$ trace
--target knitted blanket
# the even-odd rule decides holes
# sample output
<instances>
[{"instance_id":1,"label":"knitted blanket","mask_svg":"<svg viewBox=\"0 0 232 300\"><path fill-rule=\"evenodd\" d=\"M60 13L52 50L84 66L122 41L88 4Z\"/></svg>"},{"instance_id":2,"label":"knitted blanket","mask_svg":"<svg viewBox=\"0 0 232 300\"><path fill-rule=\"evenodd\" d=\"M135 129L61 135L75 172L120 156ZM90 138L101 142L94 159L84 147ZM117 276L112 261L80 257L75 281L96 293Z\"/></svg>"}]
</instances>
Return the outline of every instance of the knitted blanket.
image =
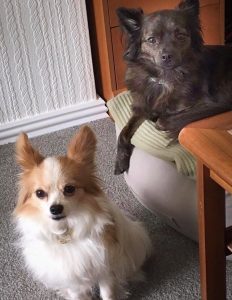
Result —
<instances>
[{"instance_id":1,"label":"knitted blanket","mask_svg":"<svg viewBox=\"0 0 232 300\"><path fill-rule=\"evenodd\" d=\"M176 144L169 144L170 140L167 136L165 132L157 130L154 122L146 120L140 126L132 137L131 142L134 146L143 150L158 158L175 163L175 165L178 171L186 176L195 177L195 160L193 156L178 143ZM131 115L131 109L132 97L129 91L121 93L106 103L108 107L110 113L114 120L118 128L121 129L125 126Z\"/></svg>"}]
</instances>

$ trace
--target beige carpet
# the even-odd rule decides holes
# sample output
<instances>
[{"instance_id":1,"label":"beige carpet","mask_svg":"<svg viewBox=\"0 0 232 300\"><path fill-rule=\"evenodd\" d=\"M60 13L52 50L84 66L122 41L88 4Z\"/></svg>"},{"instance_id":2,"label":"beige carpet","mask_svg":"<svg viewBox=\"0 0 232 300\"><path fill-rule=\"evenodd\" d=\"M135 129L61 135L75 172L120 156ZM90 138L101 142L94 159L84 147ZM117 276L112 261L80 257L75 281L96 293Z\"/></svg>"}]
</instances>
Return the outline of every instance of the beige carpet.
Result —
<instances>
[{"instance_id":1,"label":"beige carpet","mask_svg":"<svg viewBox=\"0 0 232 300\"><path fill-rule=\"evenodd\" d=\"M109 119L103 119L90 124L96 133L98 140L97 162L99 167L99 176L104 181L105 191L125 212L135 218L144 222L149 232L153 242L155 255L145 267L147 278L146 282L139 284L129 286L128 288L131 293L130 300L170 300L194 300L199 299L198 248L195 243L176 232L165 224L158 218L145 209L134 197L126 185L123 176L113 176L116 142L115 130L113 122ZM16 238L10 216L15 204L16 194L16 181L18 170L14 161L14 144L0 146L0 259L0 300L57 300L59 298L40 284L35 282L25 269L20 254L17 250L14 245ZM33 144L40 149L44 155L64 154L65 150L66 144L77 128L72 128L39 137L33 139ZM232 264L228 261L228 299L232 299Z\"/></svg>"}]
</instances>

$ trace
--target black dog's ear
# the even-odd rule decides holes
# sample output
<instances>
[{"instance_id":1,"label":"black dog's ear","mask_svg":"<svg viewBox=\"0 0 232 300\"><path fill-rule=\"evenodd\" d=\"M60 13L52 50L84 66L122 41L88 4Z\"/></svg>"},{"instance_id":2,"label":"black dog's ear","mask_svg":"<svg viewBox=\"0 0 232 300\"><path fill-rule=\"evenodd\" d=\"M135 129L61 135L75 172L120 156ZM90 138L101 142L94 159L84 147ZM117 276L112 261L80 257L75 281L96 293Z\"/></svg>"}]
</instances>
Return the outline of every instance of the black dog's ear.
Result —
<instances>
[{"instance_id":1,"label":"black dog's ear","mask_svg":"<svg viewBox=\"0 0 232 300\"><path fill-rule=\"evenodd\" d=\"M126 37L125 42L125 46L124 59L128 61L132 61L136 59L139 53L140 49L140 34L142 26L143 17L143 13L142 9L130 9L122 7L117 9L117 13L122 31L124 32Z\"/></svg>"},{"instance_id":2,"label":"black dog's ear","mask_svg":"<svg viewBox=\"0 0 232 300\"><path fill-rule=\"evenodd\" d=\"M183 0L179 3L178 8L180 9L184 9L190 11L194 13L194 15L197 15L198 17L200 9L199 0Z\"/></svg>"},{"instance_id":3,"label":"black dog's ear","mask_svg":"<svg viewBox=\"0 0 232 300\"><path fill-rule=\"evenodd\" d=\"M142 21L143 14L143 10L139 8L137 9L131 9L123 7L121 7L116 10L116 11L120 24L123 30L129 34L131 34L136 31L140 30Z\"/></svg>"},{"instance_id":4,"label":"black dog's ear","mask_svg":"<svg viewBox=\"0 0 232 300\"><path fill-rule=\"evenodd\" d=\"M201 28L201 24L199 14L200 9L199 0L182 0L179 4L177 8L177 10L185 12L186 19L188 23L191 34L192 46L194 48L198 51L202 51L203 40Z\"/></svg>"}]
</instances>

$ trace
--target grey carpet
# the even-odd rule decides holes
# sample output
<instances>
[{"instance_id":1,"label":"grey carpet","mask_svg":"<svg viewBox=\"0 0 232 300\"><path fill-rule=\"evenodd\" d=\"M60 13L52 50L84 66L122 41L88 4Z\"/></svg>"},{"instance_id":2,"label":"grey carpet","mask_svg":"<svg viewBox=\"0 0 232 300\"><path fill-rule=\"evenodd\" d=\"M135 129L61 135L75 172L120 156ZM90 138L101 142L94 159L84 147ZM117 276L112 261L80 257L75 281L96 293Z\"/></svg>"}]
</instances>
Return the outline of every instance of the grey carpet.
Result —
<instances>
[{"instance_id":1,"label":"grey carpet","mask_svg":"<svg viewBox=\"0 0 232 300\"><path fill-rule=\"evenodd\" d=\"M199 277L198 248L197 244L178 233L164 223L157 217L144 208L135 198L128 188L124 180L123 176L114 176L113 172L116 143L115 131L113 122L109 118L96 121L89 124L96 133L98 140L97 162L99 170L99 176L104 182L104 188L109 197L113 199L125 212L135 218L144 222L149 232L153 242L155 255L145 266L146 276L146 281L142 283L133 284L128 287L131 294L129 299L137 300L141 299L146 300L154 299L158 300L179 299L193 300L200 299L199 286ZM41 284L34 281L30 275L26 271L20 254L13 244L16 238L11 221L11 214L15 204L17 192L16 182L18 170L14 160L14 144L0 146L0 300L46 300L55 300L59 299L55 294L45 289ZM32 143L36 147L45 155L53 155L65 153L66 145L78 127L60 131L32 139ZM228 299L232 299L232 263L227 261Z\"/></svg>"}]
</instances>

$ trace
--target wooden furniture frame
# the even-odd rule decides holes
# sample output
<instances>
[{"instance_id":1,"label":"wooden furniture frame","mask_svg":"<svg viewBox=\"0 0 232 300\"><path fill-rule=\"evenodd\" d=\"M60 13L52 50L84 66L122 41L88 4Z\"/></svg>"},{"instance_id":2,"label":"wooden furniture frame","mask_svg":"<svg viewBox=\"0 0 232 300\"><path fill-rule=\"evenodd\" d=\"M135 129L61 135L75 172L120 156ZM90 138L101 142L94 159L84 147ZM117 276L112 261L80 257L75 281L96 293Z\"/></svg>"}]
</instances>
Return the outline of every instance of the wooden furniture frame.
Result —
<instances>
[{"instance_id":1,"label":"wooden furniture frame","mask_svg":"<svg viewBox=\"0 0 232 300\"><path fill-rule=\"evenodd\" d=\"M232 111L222 114L193 123L184 128L180 133L179 138L180 143L196 157L197 161L197 181L198 199L199 233L200 274L201 280L201 292L203 300L226 300L226 255L231 254L231 228L225 229L225 189L232 194L232 135L227 131L232 129Z\"/></svg>"},{"instance_id":2,"label":"wooden furniture frame","mask_svg":"<svg viewBox=\"0 0 232 300\"><path fill-rule=\"evenodd\" d=\"M139 7L143 9L145 13L149 13L163 9L174 8L181 0L95 0L86 0L86 4L88 16L89 28L95 77L97 94L98 93L103 99L108 100L126 88L124 81L126 67L123 58L124 49L123 48L123 40L116 13L116 9L121 6L137 8ZM203 36L206 44L224 44L225 34L224 0L200 0L200 16L202 24Z\"/></svg>"}]
</instances>

